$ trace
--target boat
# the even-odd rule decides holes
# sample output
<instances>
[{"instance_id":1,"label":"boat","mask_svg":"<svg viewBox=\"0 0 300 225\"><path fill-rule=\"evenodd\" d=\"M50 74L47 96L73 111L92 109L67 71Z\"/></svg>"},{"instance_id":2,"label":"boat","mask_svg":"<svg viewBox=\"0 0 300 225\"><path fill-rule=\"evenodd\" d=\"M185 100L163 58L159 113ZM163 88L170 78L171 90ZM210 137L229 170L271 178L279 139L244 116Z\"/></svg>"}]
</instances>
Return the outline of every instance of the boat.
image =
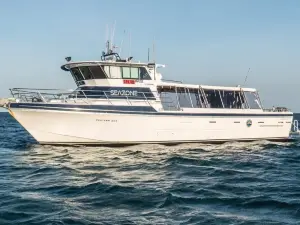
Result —
<instances>
[{"instance_id":1,"label":"boat","mask_svg":"<svg viewBox=\"0 0 300 225\"><path fill-rule=\"evenodd\" d=\"M289 109L264 109L258 91L254 88L235 86L230 87L192 84L186 84L179 81L165 80L160 71L165 65L154 62L135 62L132 57L123 58L113 49L108 40L106 52L102 52L101 59L94 61L73 61L71 57L66 57L66 62L60 67L72 76L77 87L73 90L14 88L10 89L13 98L2 104L8 111L34 138L39 144L64 145L74 145L141 144L146 143L169 144L201 142L218 143L216 142L269 140L284 141L288 139L292 124L293 114Z\"/></svg>"}]
</instances>

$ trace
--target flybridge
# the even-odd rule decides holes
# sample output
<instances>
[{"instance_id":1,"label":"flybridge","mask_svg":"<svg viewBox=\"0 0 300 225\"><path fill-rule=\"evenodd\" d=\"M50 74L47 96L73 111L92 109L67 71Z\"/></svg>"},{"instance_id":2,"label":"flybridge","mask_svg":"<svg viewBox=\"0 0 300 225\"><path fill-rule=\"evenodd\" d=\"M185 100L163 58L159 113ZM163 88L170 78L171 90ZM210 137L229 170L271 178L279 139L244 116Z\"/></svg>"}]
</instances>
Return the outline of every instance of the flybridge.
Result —
<instances>
[{"instance_id":1,"label":"flybridge","mask_svg":"<svg viewBox=\"0 0 300 225\"><path fill-rule=\"evenodd\" d=\"M157 72L157 68L164 68L165 65L152 62L145 63L135 62L132 61L133 57L121 58L119 53L113 51L113 46L111 41L106 41L106 52L102 51L101 61L85 61L71 62L71 57L66 57L67 63L61 66L61 69L65 70L70 72L77 86L92 85L99 84L104 84L104 80L121 79L123 80L123 84L135 84L136 81L152 81L160 81L162 78L161 74Z\"/></svg>"}]
</instances>

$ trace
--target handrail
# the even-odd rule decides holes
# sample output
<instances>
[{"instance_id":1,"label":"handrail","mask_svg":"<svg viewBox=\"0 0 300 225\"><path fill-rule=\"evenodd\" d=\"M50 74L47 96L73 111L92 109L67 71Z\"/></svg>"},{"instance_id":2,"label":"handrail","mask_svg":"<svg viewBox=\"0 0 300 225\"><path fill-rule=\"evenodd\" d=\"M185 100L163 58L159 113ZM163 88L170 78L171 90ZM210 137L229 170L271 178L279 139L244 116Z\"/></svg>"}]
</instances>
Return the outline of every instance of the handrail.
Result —
<instances>
[{"instance_id":1,"label":"handrail","mask_svg":"<svg viewBox=\"0 0 300 225\"><path fill-rule=\"evenodd\" d=\"M166 101L165 98L158 95L159 91L137 92L133 95L128 96L127 94L121 95L111 95L110 90L83 90L79 89L75 90L49 89L41 89L19 88L12 88L10 90L13 97L18 99L22 102L30 102L47 103L55 101L58 101L65 104L70 102L90 104L96 104L93 102L106 101L113 106L113 100L118 101L122 99L126 101L128 105L133 105L132 101L143 101L150 106L159 100L163 105ZM151 94L151 96L148 95Z\"/></svg>"},{"instance_id":2,"label":"handrail","mask_svg":"<svg viewBox=\"0 0 300 225\"><path fill-rule=\"evenodd\" d=\"M107 100L108 100L111 105L112 103L109 99L105 92L104 93Z\"/></svg>"},{"instance_id":3,"label":"handrail","mask_svg":"<svg viewBox=\"0 0 300 225\"><path fill-rule=\"evenodd\" d=\"M183 82L181 81L173 80L161 79L161 81L168 82L181 83Z\"/></svg>"},{"instance_id":4,"label":"handrail","mask_svg":"<svg viewBox=\"0 0 300 225\"><path fill-rule=\"evenodd\" d=\"M12 88L8 90L30 90L45 91L75 91L72 89L67 90L65 89L49 89L35 88Z\"/></svg>"},{"instance_id":5,"label":"handrail","mask_svg":"<svg viewBox=\"0 0 300 225\"><path fill-rule=\"evenodd\" d=\"M110 90L86 90L78 89L74 90L52 89L41 89L19 88L10 89L12 96L20 102L34 102L47 103L51 102L68 103L73 103L98 104L101 102L106 101L111 105L120 103L120 100L122 100L129 105L135 105L137 101L145 101L139 104L147 104L151 105L155 104L159 104L157 107L163 106L163 108L167 107L177 109L175 110L181 111L182 109L179 100L178 91L176 87L175 90L176 98L173 99L163 94L164 92L156 91L158 90L141 92L140 91L120 92L113 92ZM197 90L196 101L200 101L199 102L201 108L210 108L208 103L208 99L206 98L206 94L200 84ZM277 112L281 112L290 111L285 108L281 107L273 108L273 110L261 109L264 111ZM198 106L194 105L191 96L192 92L185 88L185 93L189 99L193 108ZM221 99L223 107L225 103Z\"/></svg>"},{"instance_id":6,"label":"handrail","mask_svg":"<svg viewBox=\"0 0 300 225\"><path fill-rule=\"evenodd\" d=\"M287 108L263 108L263 111L268 112L291 112L291 110Z\"/></svg>"}]
</instances>

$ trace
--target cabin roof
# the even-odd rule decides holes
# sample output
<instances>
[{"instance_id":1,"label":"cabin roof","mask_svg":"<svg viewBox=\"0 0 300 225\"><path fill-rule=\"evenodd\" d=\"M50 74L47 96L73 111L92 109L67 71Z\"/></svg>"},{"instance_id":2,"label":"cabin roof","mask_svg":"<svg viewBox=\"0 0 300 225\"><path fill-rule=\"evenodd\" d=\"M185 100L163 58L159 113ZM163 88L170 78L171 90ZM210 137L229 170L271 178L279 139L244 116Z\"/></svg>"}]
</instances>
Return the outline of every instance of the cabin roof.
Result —
<instances>
[{"instance_id":1,"label":"cabin roof","mask_svg":"<svg viewBox=\"0 0 300 225\"><path fill-rule=\"evenodd\" d=\"M257 90L254 88L241 87L223 86L218 86L202 85L188 84L180 83L162 82L158 84L157 85L157 86L162 87L175 87L190 88L197 89L200 87L204 89L205 90L218 90L235 91L240 91L241 89L244 91L249 91L254 92Z\"/></svg>"},{"instance_id":2,"label":"cabin roof","mask_svg":"<svg viewBox=\"0 0 300 225\"><path fill-rule=\"evenodd\" d=\"M186 84L179 81L180 82L171 82L165 81L161 81L156 83L156 85L162 87L162 86L167 88L168 87L172 88L172 87L193 88L197 89L200 87L206 90L219 90L236 91L240 91L242 87L243 92L244 91L249 91L254 92L257 90L254 88L250 88L235 86L237 87L223 86L215 86L196 84ZM75 62L70 62L65 64L61 66L61 69L65 71L69 71L71 69L70 68L82 66L103 65L129 66L127 65L134 66L147 66L147 67L156 65L153 63L143 63L128 61L127 62L121 61L120 62L114 61L79 61Z\"/></svg>"},{"instance_id":3,"label":"cabin roof","mask_svg":"<svg viewBox=\"0 0 300 225\"><path fill-rule=\"evenodd\" d=\"M155 65L152 63L142 63L129 61L125 62L121 61L120 62L116 61L79 61L77 62L70 62L65 64L61 66L61 69L65 71L69 71L70 68L81 66L85 66L100 65L110 65L125 66L129 66L127 65L134 66L146 66Z\"/></svg>"}]
</instances>

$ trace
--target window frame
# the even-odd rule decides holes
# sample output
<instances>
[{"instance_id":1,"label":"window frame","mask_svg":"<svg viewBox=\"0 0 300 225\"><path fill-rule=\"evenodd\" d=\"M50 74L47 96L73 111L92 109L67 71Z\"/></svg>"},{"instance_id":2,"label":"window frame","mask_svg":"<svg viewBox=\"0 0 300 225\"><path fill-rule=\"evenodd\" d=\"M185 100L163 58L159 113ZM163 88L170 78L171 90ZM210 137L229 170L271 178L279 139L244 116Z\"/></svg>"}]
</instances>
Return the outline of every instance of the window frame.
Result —
<instances>
[{"instance_id":1,"label":"window frame","mask_svg":"<svg viewBox=\"0 0 300 225\"><path fill-rule=\"evenodd\" d=\"M92 74L93 78L96 79L108 79L108 77L106 73L102 67L101 65L91 65L93 66L88 66L89 69ZM104 75L104 77L100 78L101 77L96 77L95 74L97 73L93 73L96 71L92 72L94 71L90 69L93 68L91 67L98 68L96 67L100 68L101 72L102 70L102 75Z\"/></svg>"},{"instance_id":2,"label":"window frame","mask_svg":"<svg viewBox=\"0 0 300 225\"><path fill-rule=\"evenodd\" d=\"M85 80L88 80L95 79L93 73L90 71L89 66L80 66L78 67L77 67L80 71ZM84 72L83 74L82 68L88 69L86 70L89 71L90 75L91 75L90 78L86 78Z\"/></svg>"},{"instance_id":3,"label":"window frame","mask_svg":"<svg viewBox=\"0 0 300 225\"><path fill-rule=\"evenodd\" d=\"M74 68L70 68L70 73L72 74L73 78L75 80L76 84L77 82L85 80L85 78L83 74L81 72L79 68L80 67L72 67ZM83 79L77 79L78 76L76 76L73 70L77 71L75 70L77 70Z\"/></svg>"},{"instance_id":4,"label":"window frame","mask_svg":"<svg viewBox=\"0 0 300 225\"><path fill-rule=\"evenodd\" d=\"M145 67L141 66L126 66L122 65L118 66L112 65L101 65L103 70L107 76L107 79L124 79L141 80L152 80L152 79L149 73ZM117 78L111 77L111 68L112 66L117 67L119 67L121 75L121 78ZM124 77L123 74L123 68L129 68L129 77ZM138 77L132 77L132 68L137 69L138 73ZM107 69L105 68L103 67L107 67ZM143 72L143 76L141 75ZM109 73L105 72L108 71Z\"/></svg>"}]
</instances>

